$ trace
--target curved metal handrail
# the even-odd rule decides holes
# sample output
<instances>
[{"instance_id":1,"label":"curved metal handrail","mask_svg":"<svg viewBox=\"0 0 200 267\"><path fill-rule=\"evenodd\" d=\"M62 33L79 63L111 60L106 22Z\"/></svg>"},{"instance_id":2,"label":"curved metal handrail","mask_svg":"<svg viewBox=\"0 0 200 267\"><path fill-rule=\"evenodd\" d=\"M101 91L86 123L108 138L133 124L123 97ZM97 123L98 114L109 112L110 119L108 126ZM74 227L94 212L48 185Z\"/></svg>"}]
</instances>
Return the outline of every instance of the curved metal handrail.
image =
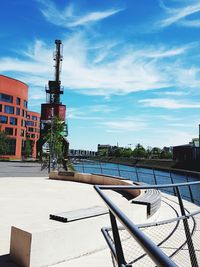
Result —
<instances>
[{"instance_id":1,"label":"curved metal handrail","mask_svg":"<svg viewBox=\"0 0 200 267\"><path fill-rule=\"evenodd\" d=\"M141 185L119 186L97 185L93 186L97 192L108 207L110 212L111 222L115 244L116 242L120 243L120 241L116 220L116 217L120 221L125 228L156 264L158 266L177 266L167 255L163 253L161 249L156 246L125 214L110 200L103 190L112 190L121 189L119 190L128 189L148 189L152 188L156 189L165 188L175 188L177 193L178 198L181 212L182 216L178 216L184 221L184 226L185 232L187 239L190 257L193 266L198 266L198 265L193 245L191 237L189 230L187 219L193 215L199 213L199 211L188 214L185 213L184 207L179 189L179 187L195 185L200 184L200 181L196 182L182 183L171 184L151 185ZM121 265L127 266L124 258L122 249L121 244L119 244L119 247L113 247L113 252L116 252L117 257L118 266L123 266ZM118 256L117 254L122 254Z\"/></svg>"}]
</instances>

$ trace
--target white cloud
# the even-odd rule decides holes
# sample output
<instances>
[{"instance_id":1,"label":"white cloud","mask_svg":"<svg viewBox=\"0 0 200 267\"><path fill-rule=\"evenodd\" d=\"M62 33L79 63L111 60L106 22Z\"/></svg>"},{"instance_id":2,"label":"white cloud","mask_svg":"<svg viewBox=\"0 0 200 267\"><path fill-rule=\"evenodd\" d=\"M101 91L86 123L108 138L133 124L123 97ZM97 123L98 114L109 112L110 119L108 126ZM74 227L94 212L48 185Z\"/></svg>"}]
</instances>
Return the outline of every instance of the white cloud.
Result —
<instances>
[{"instance_id":1,"label":"white cloud","mask_svg":"<svg viewBox=\"0 0 200 267\"><path fill-rule=\"evenodd\" d=\"M157 98L150 98L152 99L147 99L139 100L139 103L142 103L144 106L149 107L161 108L172 109L178 109L189 108L198 109L200 108L200 104L194 103L189 103L185 102L177 101L173 99Z\"/></svg>"},{"instance_id":2,"label":"white cloud","mask_svg":"<svg viewBox=\"0 0 200 267\"><path fill-rule=\"evenodd\" d=\"M188 95L188 92L178 91L166 91L158 94L166 95L179 96Z\"/></svg>"},{"instance_id":3,"label":"white cloud","mask_svg":"<svg viewBox=\"0 0 200 267\"><path fill-rule=\"evenodd\" d=\"M91 105L78 107L69 107L68 110L69 115L67 116L71 119L91 120L96 120L94 121L101 120L105 120L105 113L111 114L111 115L119 109L118 107L110 107L107 105L103 105L103 104L101 105Z\"/></svg>"},{"instance_id":4,"label":"white cloud","mask_svg":"<svg viewBox=\"0 0 200 267\"><path fill-rule=\"evenodd\" d=\"M106 131L110 132L114 131L121 132L133 131L137 131L141 130L145 128L147 124L145 122L136 120L135 121L133 120L119 119L121 120L107 121L99 123L99 125L104 126Z\"/></svg>"},{"instance_id":5,"label":"white cloud","mask_svg":"<svg viewBox=\"0 0 200 267\"><path fill-rule=\"evenodd\" d=\"M63 56L62 71L61 76L62 84L65 88L89 95L101 95L107 97L112 94L123 95L133 92L172 87L199 88L200 74L198 67L193 67L186 69L182 66L180 61L176 64L176 56L179 56L194 46L190 45L170 48L162 46L160 49L157 45L149 49L145 46L130 46L125 48L121 43L120 48L114 40L109 46L104 40L104 45L100 42L90 37L85 33L74 33L63 40ZM36 40L35 44L28 47L26 52L22 51L23 59L17 58L1 58L0 72L4 73L9 72L13 72L15 77L26 82L32 87L44 87L45 84L54 77L54 73L52 56L54 48L52 43L50 48L43 42ZM166 60L169 59L170 63Z\"/></svg>"},{"instance_id":6,"label":"white cloud","mask_svg":"<svg viewBox=\"0 0 200 267\"><path fill-rule=\"evenodd\" d=\"M184 53L188 50L192 48L195 44L190 44L188 45L177 47L166 49L168 48L164 47L161 45L155 49L155 47L151 48L149 48L141 50L140 55L141 53L141 57L155 59L159 59L173 57L180 55ZM139 51L136 52L139 54Z\"/></svg>"},{"instance_id":7,"label":"white cloud","mask_svg":"<svg viewBox=\"0 0 200 267\"><path fill-rule=\"evenodd\" d=\"M200 20L196 20L188 19L188 17L189 17L200 12L200 4L199 0L194 0L196 1L190 1L186 2L187 4L188 5L183 5L180 2L181 6L177 8L172 8L166 7L163 1L161 1L161 7L165 10L166 14L166 18L159 22L159 26L162 27L166 27L171 25L177 23L184 26L195 27L200 26L199 21Z\"/></svg>"},{"instance_id":8,"label":"white cloud","mask_svg":"<svg viewBox=\"0 0 200 267\"><path fill-rule=\"evenodd\" d=\"M75 4L68 5L60 11L52 1L44 0L39 0L39 1L43 6L41 9L41 11L44 16L50 23L67 28L73 28L79 26L85 26L92 23L99 21L116 14L122 11L124 9L111 9L102 11L98 11L90 12L83 14L77 14L78 12L74 9L76 9L74 5Z\"/></svg>"}]
</instances>

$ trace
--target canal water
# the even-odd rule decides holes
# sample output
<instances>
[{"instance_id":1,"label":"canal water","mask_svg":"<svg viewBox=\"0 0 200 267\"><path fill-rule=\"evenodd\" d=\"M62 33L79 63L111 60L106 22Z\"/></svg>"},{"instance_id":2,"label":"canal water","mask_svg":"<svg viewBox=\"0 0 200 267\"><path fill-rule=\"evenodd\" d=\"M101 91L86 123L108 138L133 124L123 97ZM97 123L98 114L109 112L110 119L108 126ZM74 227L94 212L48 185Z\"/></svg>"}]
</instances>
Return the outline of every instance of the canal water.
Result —
<instances>
[{"instance_id":1,"label":"canal water","mask_svg":"<svg viewBox=\"0 0 200 267\"><path fill-rule=\"evenodd\" d=\"M151 169L141 168L129 166L118 164L98 162L96 161L85 160L77 163L73 163L74 167L78 172L98 174L104 174L109 175L126 178L134 181L141 182L149 184L162 184L181 183L186 182L199 181L199 178L192 175L188 175L188 173L184 174L184 173L180 174L172 172L167 171L163 171ZM182 197L199 205L200 205L200 184L197 185L188 187L188 186L181 187L181 191ZM174 189L172 188L162 190L170 194L174 194Z\"/></svg>"}]
</instances>

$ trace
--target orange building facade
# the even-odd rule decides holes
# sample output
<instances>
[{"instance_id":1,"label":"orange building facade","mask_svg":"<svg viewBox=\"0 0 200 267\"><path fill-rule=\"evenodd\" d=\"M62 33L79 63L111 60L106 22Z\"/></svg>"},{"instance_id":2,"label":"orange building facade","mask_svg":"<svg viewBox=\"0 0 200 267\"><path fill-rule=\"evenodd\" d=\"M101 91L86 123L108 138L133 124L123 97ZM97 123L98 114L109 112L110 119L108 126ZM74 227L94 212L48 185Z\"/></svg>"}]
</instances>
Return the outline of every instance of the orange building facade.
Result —
<instances>
[{"instance_id":1,"label":"orange building facade","mask_svg":"<svg viewBox=\"0 0 200 267\"><path fill-rule=\"evenodd\" d=\"M0 75L0 131L3 131L9 139L9 144L7 153L4 155L0 155L0 157L7 158L20 159L23 157L25 150L25 146L26 140L30 140L32 148L32 157L36 158L36 142L39 137L39 126L40 114L35 112L28 111L28 86L24 83L18 80L2 75ZM34 121L33 132L30 131L29 124L32 124L31 121Z\"/></svg>"},{"instance_id":2,"label":"orange building facade","mask_svg":"<svg viewBox=\"0 0 200 267\"><path fill-rule=\"evenodd\" d=\"M36 112L30 111L27 112L26 130L26 140L30 140L30 141L32 145L32 157L35 158L36 158L36 145L38 138L39 140L40 132L40 114Z\"/></svg>"}]
</instances>

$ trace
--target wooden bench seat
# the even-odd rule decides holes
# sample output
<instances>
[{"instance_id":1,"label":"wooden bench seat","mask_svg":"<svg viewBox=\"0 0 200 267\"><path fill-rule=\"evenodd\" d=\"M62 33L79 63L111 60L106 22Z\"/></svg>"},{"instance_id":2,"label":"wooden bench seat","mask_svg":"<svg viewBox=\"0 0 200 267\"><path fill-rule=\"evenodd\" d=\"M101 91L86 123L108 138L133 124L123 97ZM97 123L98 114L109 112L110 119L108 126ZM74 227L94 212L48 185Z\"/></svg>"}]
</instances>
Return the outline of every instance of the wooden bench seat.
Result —
<instances>
[{"instance_id":1,"label":"wooden bench seat","mask_svg":"<svg viewBox=\"0 0 200 267\"><path fill-rule=\"evenodd\" d=\"M68 212L64 212L57 214L50 214L50 219L55 220L62 222L67 222L79 220L98 216L103 215L108 213L108 209L104 207L98 206L91 206L93 207L81 209L69 211Z\"/></svg>"},{"instance_id":2,"label":"wooden bench seat","mask_svg":"<svg viewBox=\"0 0 200 267\"><path fill-rule=\"evenodd\" d=\"M142 191L140 195L137 197L131 200L131 203L136 204L146 205L147 207L147 216L149 217L153 215L160 207L161 203L161 194L159 190L155 189L147 189L143 191ZM146 184L141 184L144 185Z\"/></svg>"}]
</instances>

